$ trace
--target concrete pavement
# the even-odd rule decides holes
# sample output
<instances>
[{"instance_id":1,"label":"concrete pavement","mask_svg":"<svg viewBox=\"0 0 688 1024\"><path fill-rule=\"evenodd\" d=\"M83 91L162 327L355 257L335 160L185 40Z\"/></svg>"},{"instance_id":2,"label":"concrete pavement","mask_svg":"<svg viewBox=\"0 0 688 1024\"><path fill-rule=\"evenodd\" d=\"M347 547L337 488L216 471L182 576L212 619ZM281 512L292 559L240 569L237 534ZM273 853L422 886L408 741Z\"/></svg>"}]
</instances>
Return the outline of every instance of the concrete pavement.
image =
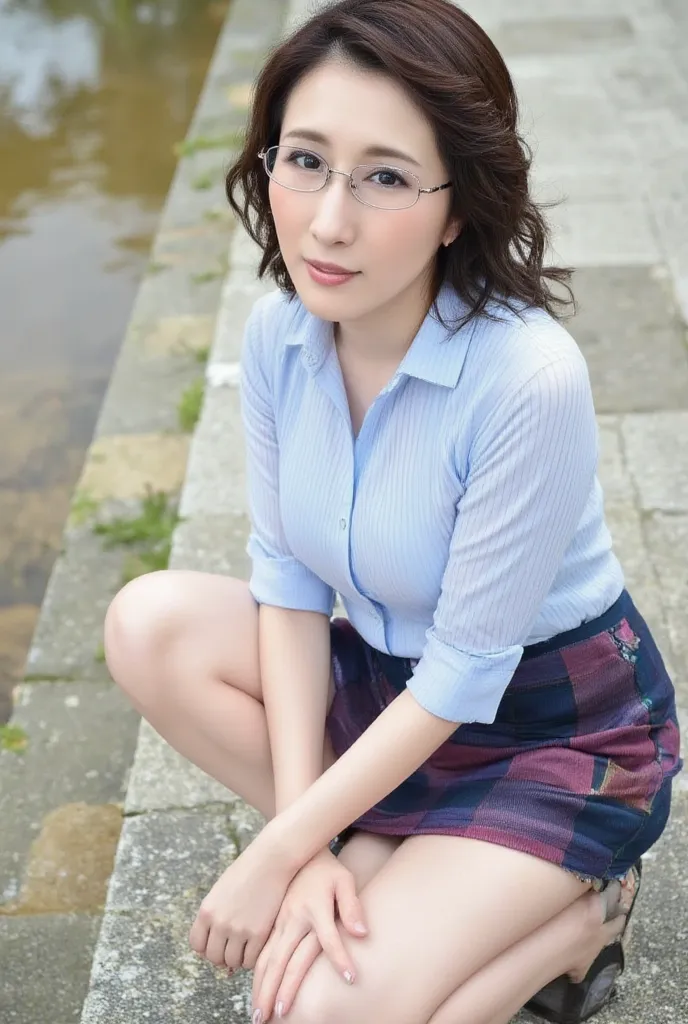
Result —
<instances>
[{"instance_id":1,"label":"concrete pavement","mask_svg":"<svg viewBox=\"0 0 688 1024\"><path fill-rule=\"evenodd\" d=\"M514 75L522 102L524 131L536 147L535 182L542 200L568 195L568 202L551 213L557 257L578 268L574 283L581 310L570 326L590 365L601 436L600 476L605 492L608 522L634 598L654 630L674 678L682 707L688 709L688 566L685 553L688 548L688 222L688 12L679 0L523 0L470 0L465 6L496 40ZM124 804L124 821L81 1024L183 1021L187 1024L248 1021L248 979L239 975L230 982L190 954L186 934L199 902L226 864L262 826L259 817L231 794L182 760L144 724L141 728ZM243 323L253 301L265 290L254 279L255 252L243 233L233 236L206 375L207 391L201 418L191 444L181 506L185 520L175 533L171 564L247 576L244 548L247 534L237 370ZM688 778L678 779L671 826L647 858L644 891L638 906L635 944L618 1002L595 1018L602 1024L687 1024L688 972L684 952L688 929ZM43 1024L41 1017L24 1014L18 997L7 1024ZM288 17L297 21L312 5L293 0ZM258 0L267 18L275 0ZM64 1024L76 1018L64 1015L50 1024Z\"/></svg>"}]
</instances>

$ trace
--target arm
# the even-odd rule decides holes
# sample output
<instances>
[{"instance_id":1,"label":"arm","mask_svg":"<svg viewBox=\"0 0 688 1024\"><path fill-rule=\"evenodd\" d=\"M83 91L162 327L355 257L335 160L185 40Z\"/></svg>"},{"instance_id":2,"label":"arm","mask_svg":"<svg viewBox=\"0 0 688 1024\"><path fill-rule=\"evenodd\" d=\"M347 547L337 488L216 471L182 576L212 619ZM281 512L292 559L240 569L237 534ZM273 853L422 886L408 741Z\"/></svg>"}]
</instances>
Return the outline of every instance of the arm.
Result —
<instances>
[{"instance_id":1,"label":"arm","mask_svg":"<svg viewBox=\"0 0 688 1024\"><path fill-rule=\"evenodd\" d=\"M307 790L323 771L325 721L330 670L330 644L329 619L321 614L262 605L259 611L259 637L261 681L269 735L275 784L276 813L280 813ZM321 845L326 845L331 836Z\"/></svg>"},{"instance_id":2,"label":"arm","mask_svg":"<svg viewBox=\"0 0 688 1024\"><path fill-rule=\"evenodd\" d=\"M275 358L274 350L261 354L260 303L256 304L247 324L242 355L241 397L246 446L249 507L252 529L247 550L252 560L251 593L259 604L259 644L260 672L274 769L276 806L278 813L305 791L322 774L324 730L330 670L329 618L334 602L334 591L294 557L282 530L279 506L279 453L269 372L265 365Z\"/></svg>"},{"instance_id":3,"label":"arm","mask_svg":"<svg viewBox=\"0 0 688 1024\"><path fill-rule=\"evenodd\" d=\"M520 660L524 642L555 577L588 499L597 463L597 429L586 364L561 359L539 371L517 393L504 400L487 419L474 442L466 490L460 505L438 604L422 656L405 692L398 696L355 743L309 790L268 826L273 841L292 866L302 864L332 836L380 800L417 769L455 730L461 721L493 722L504 692Z\"/></svg>"}]
</instances>

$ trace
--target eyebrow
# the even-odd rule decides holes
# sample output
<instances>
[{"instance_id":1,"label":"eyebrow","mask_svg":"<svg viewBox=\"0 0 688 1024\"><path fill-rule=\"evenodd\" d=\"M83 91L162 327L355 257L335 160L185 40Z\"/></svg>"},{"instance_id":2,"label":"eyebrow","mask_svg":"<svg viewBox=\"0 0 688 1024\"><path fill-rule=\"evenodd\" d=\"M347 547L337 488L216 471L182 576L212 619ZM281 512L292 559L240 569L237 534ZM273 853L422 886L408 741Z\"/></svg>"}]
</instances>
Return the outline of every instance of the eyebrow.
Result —
<instances>
[{"instance_id":1,"label":"eyebrow","mask_svg":"<svg viewBox=\"0 0 688 1024\"><path fill-rule=\"evenodd\" d=\"M421 166L419 162L409 155L399 150L385 146L371 146L364 151L363 156L372 157L389 157L413 164L417 167ZM289 132L284 138L298 137L304 139L323 145L329 145L330 141L326 136L316 130L298 128Z\"/></svg>"}]
</instances>

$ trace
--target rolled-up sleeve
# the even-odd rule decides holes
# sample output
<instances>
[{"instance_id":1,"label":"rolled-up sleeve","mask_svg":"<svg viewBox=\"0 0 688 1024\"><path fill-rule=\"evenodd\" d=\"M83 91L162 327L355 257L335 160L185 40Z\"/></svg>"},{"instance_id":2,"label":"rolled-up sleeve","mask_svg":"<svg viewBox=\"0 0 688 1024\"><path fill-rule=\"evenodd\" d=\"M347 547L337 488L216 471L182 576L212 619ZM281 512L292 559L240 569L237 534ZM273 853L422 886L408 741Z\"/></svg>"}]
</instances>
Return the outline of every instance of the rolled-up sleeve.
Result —
<instances>
[{"instance_id":1,"label":"rolled-up sleeve","mask_svg":"<svg viewBox=\"0 0 688 1024\"><path fill-rule=\"evenodd\" d=\"M501 699L521 659L523 647L574 534L594 484L597 461L598 432L587 366L582 357L554 360L496 405L477 433L471 451L465 491L460 501L439 600L421 657L407 686L420 705L437 716L456 723L494 722Z\"/></svg>"},{"instance_id":2,"label":"rolled-up sleeve","mask_svg":"<svg viewBox=\"0 0 688 1024\"><path fill-rule=\"evenodd\" d=\"M242 348L241 371L241 406L245 438L248 499L251 527L247 550L252 562L252 570L249 587L254 598L258 603L299 610L320 612L329 616L333 610L335 595L332 589L291 553L282 528L279 504L279 453L275 424L274 405L265 364L268 359L261 358L261 332L259 311L254 307L246 326Z\"/></svg>"}]
</instances>

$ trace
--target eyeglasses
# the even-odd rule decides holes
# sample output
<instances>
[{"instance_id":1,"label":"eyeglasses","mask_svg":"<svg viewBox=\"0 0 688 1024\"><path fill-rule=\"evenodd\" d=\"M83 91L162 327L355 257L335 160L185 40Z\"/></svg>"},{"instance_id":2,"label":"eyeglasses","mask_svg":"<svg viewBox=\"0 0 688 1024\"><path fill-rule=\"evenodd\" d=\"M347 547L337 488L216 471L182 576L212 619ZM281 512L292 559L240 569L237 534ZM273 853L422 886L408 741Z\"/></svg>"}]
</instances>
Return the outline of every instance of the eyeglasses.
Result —
<instances>
[{"instance_id":1,"label":"eyeglasses","mask_svg":"<svg viewBox=\"0 0 688 1024\"><path fill-rule=\"evenodd\" d=\"M451 182L429 188L422 188L419 178L410 171L391 166L378 164L356 166L350 174L330 168L324 159L315 152L289 146L273 146L259 152L258 157L262 159L266 172L273 181L286 188L300 192L314 192L323 189L333 174L341 174L348 178L351 190L356 199L365 205L381 209L398 210L409 208L417 203L421 194L431 194L451 187Z\"/></svg>"}]
</instances>

